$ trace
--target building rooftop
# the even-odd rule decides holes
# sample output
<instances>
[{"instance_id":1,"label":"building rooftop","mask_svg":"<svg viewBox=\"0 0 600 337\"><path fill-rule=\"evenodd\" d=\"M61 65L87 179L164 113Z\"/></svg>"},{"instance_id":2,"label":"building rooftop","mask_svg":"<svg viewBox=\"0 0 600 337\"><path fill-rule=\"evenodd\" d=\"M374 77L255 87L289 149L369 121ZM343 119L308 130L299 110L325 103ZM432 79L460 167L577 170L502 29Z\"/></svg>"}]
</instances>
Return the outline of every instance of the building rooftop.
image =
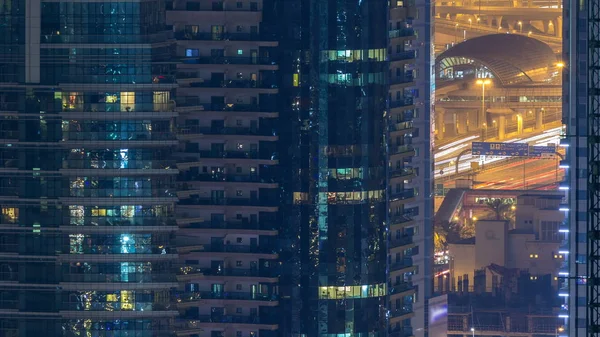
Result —
<instances>
[{"instance_id":1,"label":"building rooftop","mask_svg":"<svg viewBox=\"0 0 600 337\"><path fill-rule=\"evenodd\" d=\"M551 48L541 41L524 36L513 34L492 34L467 40L449 49L436 58L436 69L438 73L447 68L464 65L483 66L489 70L502 85L521 84L540 82L547 82L551 79L549 69L556 64L556 57Z\"/></svg>"}]
</instances>

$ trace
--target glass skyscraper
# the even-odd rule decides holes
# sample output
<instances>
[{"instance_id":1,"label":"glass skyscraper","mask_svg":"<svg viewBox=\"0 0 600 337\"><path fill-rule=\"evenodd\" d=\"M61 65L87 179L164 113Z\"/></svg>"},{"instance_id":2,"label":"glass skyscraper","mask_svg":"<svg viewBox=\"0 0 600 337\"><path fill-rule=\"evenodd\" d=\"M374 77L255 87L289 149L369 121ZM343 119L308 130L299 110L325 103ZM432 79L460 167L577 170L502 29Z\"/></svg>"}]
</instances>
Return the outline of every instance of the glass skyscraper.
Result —
<instances>
[{"instance_id":1,"label":"glass skyscraper","mask_svg":"<svg viewBox=\"0 0 600 337\"><path fill-rule=\"evenodd\" d=\"M352 1L292 0L281 4L279 11L281 20L282 84L281 92L282 122L281 161L284 174L284 199L291 202L283 206L282 255L281 295L284 308L290 308L282 326L285 336L351 336L370 337L387 336L388 325L387 296L388 279L386 218L387 214L386 145L388 74L387 50L388 42L388 4L386 0Z\"/></svg>"},{"instance_id":2,"label":"glass skyscraper","mask_svg":"<svg viewBox=\"0 0 600 337\"><path fill-rule=\"evenodd\" d=\"M170 149L178 143L172 131L171 92L174 87L171 33L166 31L164 5L162 0L109 2L97 1L43 1L17 0L0 4L0 44L2 59L0 70L0 205L2 217L0 239L0 335L4 337L75 336L161 336L170 334L169 321L177 312L170 310L171 288L176 286L171 265L176 256L173 244L175 192L174 180L177 173L169 159Z\"/></svg>"}]
</instances>

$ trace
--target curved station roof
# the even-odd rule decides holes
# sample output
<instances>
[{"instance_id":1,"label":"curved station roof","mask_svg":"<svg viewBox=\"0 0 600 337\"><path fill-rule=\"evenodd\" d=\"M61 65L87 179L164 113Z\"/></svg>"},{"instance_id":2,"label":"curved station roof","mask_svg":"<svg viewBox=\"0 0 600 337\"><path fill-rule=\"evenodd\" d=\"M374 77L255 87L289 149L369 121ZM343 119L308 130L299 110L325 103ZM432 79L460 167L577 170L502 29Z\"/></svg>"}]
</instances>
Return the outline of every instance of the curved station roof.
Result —
<instances>
[{"instance_id":1,"label":"curved station roof","mask_svg":"<svg viewBox=\"0 0 600 337\"><path fill-rule=\"evenodd\" d=\"M525 84L522 82L540 82L548 80L549 69L556 64L556 57L551 48L543 42L525 36L513 34L494 34L473 38L456 45L438 56L436 60L436 71L442 71L447 68L463 65L484 66L504 85L518 84Z\"/></svg>"}]
</instances>

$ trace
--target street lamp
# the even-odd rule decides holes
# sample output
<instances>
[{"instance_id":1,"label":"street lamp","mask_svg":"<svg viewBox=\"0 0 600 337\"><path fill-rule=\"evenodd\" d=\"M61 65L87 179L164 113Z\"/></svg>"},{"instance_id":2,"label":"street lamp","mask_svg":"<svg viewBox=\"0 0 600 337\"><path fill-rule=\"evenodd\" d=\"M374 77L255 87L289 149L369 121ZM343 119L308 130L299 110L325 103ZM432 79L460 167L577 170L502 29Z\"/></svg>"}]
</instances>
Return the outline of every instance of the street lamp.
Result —
<instances>
[{"instance_id":1,"label":"street lamp","mask_svg":"<svg viewBox=\"0 0 600 337\"><path fill-rule=\"evenodd\" d=\"M519 21L518 24L520 28L520 33L522 33L522 23L523 25L522 21Z\"/></svg>"},{"instance_id":2,"label":"street lamp","mask_svg":"<svg viewBox=\"0 0 600 337\"><path fill-rule=\"evenodd\" d=\"M530 37L532 35L532 31L529 31L528 33L528 37Z\"/></svg>"},{"instance_id":3,"label":"street lamp","mask_svg":"<svg viewBox=\"0 0 600 337\"><path fill-rule=\"evenodd\" d=\"M475 337L475 328L473 327L470 329L472 333L472 337Z\"/></svg>"},{"instance_id":4,"label":"street lamp","mask_svg":"<svg viewBox=\"0 0 600 337\"><path fill-rule=\"evenodd\" d=\"M485 105L485 86L491 84L491 80L489 79L478 79L476 82L477 85L481 85L482 87L482 106L480 114L478 121L478 126L481 127L485 121L486 120Z\"/></svg>"},{"instance_id":5,"label":"street lamp","mask_svg":"<svg viewBox=\"0 0 600 337\"><path fill-rule=\"evenodd\" d=\"M471 30L472 28L472 20L470 17L468 20L470 27Z\"/></svg>"},{"instance_id":6,"label":"street lamp","mask_svg":"<svg viewBox=\"0 0 600 337\"><path fill-rule=\"evenodd\" d=\"M557 337L560 335L558 334L565 331L565 329L563 326L559 326L556 330L556 337Z\"/></svg>"}]
</instances>

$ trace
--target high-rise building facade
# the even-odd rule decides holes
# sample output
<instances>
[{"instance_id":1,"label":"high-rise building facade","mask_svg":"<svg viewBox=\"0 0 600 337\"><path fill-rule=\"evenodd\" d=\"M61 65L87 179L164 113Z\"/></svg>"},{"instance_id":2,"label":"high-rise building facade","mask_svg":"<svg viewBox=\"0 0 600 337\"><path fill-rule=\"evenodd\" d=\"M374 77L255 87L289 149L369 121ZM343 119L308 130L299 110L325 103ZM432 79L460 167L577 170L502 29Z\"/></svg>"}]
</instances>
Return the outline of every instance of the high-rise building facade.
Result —
<instances>
[{"instance_id":1,"label":"high-rise building facade","mask_svg":"<svg viewBox=\"0 0 600 337\"><path fill-rule=\"evenodd\" d=\"M388 86L387 27L388 3L384 0L354 1L310 1L281 1L280 15L283 46L281 52L282 91L281 104L282 131L286 138L281 145L281 161L285 169L283 218L286 228L282 228L282 266L281 287L287 313L283 335L296 337L321 336L387 336L387 219L386 138L386 110Z\"/></svg>"},{"instance_id":2,"label":"high-rise building facade","mask_svg":"<svg viewBox=\"0 0 600 337\"><path fill-rule=\"evenodd\" d=\"M389 58L390 62L389 111L389 213L389 231L390 241L389 252L390 268L389 272L390 286L390 336L427 336L428 315L428 300L431 296L433 251L433 200L431 196L433 184L432 164L433 160L432 118L433 72L433 28L431 11L433 7L430 1L391 1L389 20Z\"/></svg>"},{"instance_id":3,"label":"high-rise building facade","mask_svg":"<svg viewBox=\"0 0 600 337\"><path fill-rule=\"evenodd\" d=\"M600 1L583 1L563 0L563 6L563 113L563 122L566 126L565 137L561 142L567 149L567 159L560 164L565 167L568 186L568 204L562 207L568 212L568 221L563 228L567 239L562 249L568 253L568 262L560 271L559 295L563 296L564 302L561 307L560 317L567 326L563 335L571 337L582 337L597 334L598 330L592 331L593 326L598 324L599 315L591 316L597 307L597 298L589 291L595 289L596 294L600 283L591 277L598 277L599 270L595 267L598 263L597 251L591 249L598 242L593 229L598 226L598 199L597 195L598 167L598 136L600 132L598 120L598 91L599 65L597 40L600 36L598 21L600 17Z\"/></svg>"},{"instance_id":4,"label":"high-rise building facade","mask_svg":"<svg viewBox=\"0 0 600 337\"><path fill-rule=\"evenodd\" d=\"M277 108L277 41L263 19L268 13L261 1L207 1L175 0L167 13L167 22L172 25L177 39L177 71L178 85L176 101L178 149L174 154L179 172L177 219L179 227L177 242L180 264L176 271L179 286L173 297L180 315L175 326L178 336L189 337L277 336L279 319L282 315L278 303L278 215L279 197L277 143L279 139L276 125L279 115Z\"/></svg>"},{"instance_id":5,"label":"high-rise building facade","mask_svg":"<svg viewBox=\"0 0 600 337\"><path fill-rule=\"evenodd\" d=\"M2 22L0 33L2 62L0 74L0 205L2 217L0 239L0 335L6 337L69 336L104 336L108 335L165 336L170 333L169 321L178 313L170 309L170 293L176 283L171 271L176 256L171 236L175 229L174 206L176 202L174 165L168 160L170 151L177 143L172 127L170 96L175 84L171 53L173 42L166 28L163 1L46 1L18 0L3 3L0 7Z\"/></svg>"}]
</instances>

